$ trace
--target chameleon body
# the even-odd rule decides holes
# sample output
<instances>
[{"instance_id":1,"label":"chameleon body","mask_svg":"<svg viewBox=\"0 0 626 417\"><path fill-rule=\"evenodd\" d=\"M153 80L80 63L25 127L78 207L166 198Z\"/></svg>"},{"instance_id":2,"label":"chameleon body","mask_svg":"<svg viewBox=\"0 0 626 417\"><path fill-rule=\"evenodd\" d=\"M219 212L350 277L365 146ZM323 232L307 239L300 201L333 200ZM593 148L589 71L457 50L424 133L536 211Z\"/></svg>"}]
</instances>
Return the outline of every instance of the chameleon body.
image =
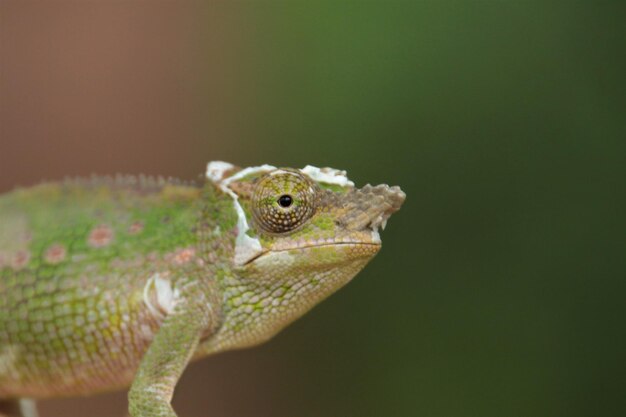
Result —
<instances>
[{"instance_id":1,"label":"chameleon body","mask_svg":"<svg viewBox=\"0 0 626 417\"><path fill-rule=\"evenodd\" d=\"M402 204L406 196L398 187L366 186L358 190L343 172L327 168L280 169L267 165L243 169L221 161L208 164L206 181L199 185L139 177L99 178L48 183L0 195L0 416L36 416L33 399L81 395L129 387L129 410L132 417L176 416L170 404L175 385L189 361L220 351L251 346L267 340L346 283L381 249L378 229Z\"/></svg>"}]
</instances>

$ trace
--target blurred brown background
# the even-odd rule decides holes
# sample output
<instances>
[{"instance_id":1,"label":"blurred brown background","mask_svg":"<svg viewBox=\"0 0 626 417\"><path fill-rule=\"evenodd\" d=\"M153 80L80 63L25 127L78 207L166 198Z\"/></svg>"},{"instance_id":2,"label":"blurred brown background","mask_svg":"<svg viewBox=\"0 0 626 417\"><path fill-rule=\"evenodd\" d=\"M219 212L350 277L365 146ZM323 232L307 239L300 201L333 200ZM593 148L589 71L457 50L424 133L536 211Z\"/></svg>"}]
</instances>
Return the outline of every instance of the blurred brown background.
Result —
<instances>
[{"instance_id":1,"label":"blurred brown background","mask_svg":"<svg viewBox=\"0 0 626 417\"><path fill-rule=\"evenodd\" d=\"M384 250L354 282L264 346L215 356L189 367L173 401L181 416L559 416L626 415L626 370L624 230L625 126L624 6L620 2L288 1L0 1L0 192L46 179L95 173L142 173L198 178L208 160L221 159L245 166L265 163L300 167L309 164L347 169L357 184L387 182L401 185L408 195L407 203L384 232ZM43 401L43 416L123 416L125 393L83 399Z\"/></svg>"}]
</instances>

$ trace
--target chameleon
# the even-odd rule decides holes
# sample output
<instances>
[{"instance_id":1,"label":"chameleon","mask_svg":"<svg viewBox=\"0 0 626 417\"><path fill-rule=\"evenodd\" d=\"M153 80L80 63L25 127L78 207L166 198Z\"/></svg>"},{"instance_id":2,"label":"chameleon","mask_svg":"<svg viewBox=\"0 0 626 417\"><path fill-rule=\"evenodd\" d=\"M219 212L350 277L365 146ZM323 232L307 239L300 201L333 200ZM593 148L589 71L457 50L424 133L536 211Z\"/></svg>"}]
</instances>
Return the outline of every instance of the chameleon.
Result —
<instances>
[{"instance_id":1,"label":"chameleon","mask_svg":"<svg viewBox=\"0 0 626 417\"><path fill-rule=\"evenodd\" d=\"M384 185L356 187L344 171L307 165L303 169L279 168L270 165L242 168L223 161L212 161L198 183L142 176L75 178L22 188L0 195L0 417L36 417L38 399L86 395L118 389L128 389L129 414L134 417L177 416L170 403L178 380L190 362L221 351L250 347L266 341L350 281L379 251L382 245L379 231L407 197L399 187Z\"/></svg>"}]
</instances>

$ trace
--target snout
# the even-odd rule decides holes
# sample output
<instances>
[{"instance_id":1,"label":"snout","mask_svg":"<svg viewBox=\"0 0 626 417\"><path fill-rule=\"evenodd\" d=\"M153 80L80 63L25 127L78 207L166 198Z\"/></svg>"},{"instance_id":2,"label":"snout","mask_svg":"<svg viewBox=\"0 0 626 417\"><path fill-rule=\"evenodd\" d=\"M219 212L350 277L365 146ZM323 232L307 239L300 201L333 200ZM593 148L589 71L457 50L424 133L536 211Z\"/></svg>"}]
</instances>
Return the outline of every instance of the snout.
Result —
<instances>
[{"instance_id":1,"label":"snout","mask_svg":"<svg viewBox=\"0 0 626 417\"><path fill-rule=\"evenodd\" d=\"M385 184L374 186L368 184L360 189L353 190L346 198L345 214L340 220L348 229L355 230L372 229L370 230L377 231L379 227L385 228L387 220L392 214L400 209L406 198L406 194L397 186L389 186Z\"/></svg>"},{"instance_id":2,"label":"snout","mask_svg":"<svg viewBox=\"0 0 626 417\"><path fill-rule=\"evenodd\" d=\"M389 217L400 209L406 198L406 194L397 186L390 186L383 184L376 186L372 186L368 184L361 189L361 192L373 202L370 211L377 213L371 217L370 226L371 228L375 229L379 226L384 230L387 221Z\"/></svg>"}]
</instances>

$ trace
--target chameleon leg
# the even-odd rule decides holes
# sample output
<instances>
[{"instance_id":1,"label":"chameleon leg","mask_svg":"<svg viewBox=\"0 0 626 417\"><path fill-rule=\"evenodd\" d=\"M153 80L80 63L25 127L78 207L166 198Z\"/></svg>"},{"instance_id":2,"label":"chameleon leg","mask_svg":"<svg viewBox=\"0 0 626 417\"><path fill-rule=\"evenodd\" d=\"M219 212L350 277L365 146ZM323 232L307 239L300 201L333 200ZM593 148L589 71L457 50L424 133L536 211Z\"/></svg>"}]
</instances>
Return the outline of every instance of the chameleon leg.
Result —
<instances>
[{"instance_id":1,"label":"chameleon leg","mask_svg":"<svg viewBox=\"0 0 626 417\"><path fill-rule=\"evenodd\" d=\"M203 333L207 331L214 319L210 304L202 291L197 290L178 301L172 312L167 316L142 360L129 392L129 412L132 417L177 417L170 403L175 386L194 352Z\"/></svg>"},{"instance_id":2,"label":"chameleon leg","mask_svg":"<svg viewBox=\"0 0 626 417\"><path fill-rule=\"evenodd\" d=\"M38 414L35 401L31 399L19 399L1 400L0 398L0 417L38 417Z\"/></svg>"}]
</instances>

